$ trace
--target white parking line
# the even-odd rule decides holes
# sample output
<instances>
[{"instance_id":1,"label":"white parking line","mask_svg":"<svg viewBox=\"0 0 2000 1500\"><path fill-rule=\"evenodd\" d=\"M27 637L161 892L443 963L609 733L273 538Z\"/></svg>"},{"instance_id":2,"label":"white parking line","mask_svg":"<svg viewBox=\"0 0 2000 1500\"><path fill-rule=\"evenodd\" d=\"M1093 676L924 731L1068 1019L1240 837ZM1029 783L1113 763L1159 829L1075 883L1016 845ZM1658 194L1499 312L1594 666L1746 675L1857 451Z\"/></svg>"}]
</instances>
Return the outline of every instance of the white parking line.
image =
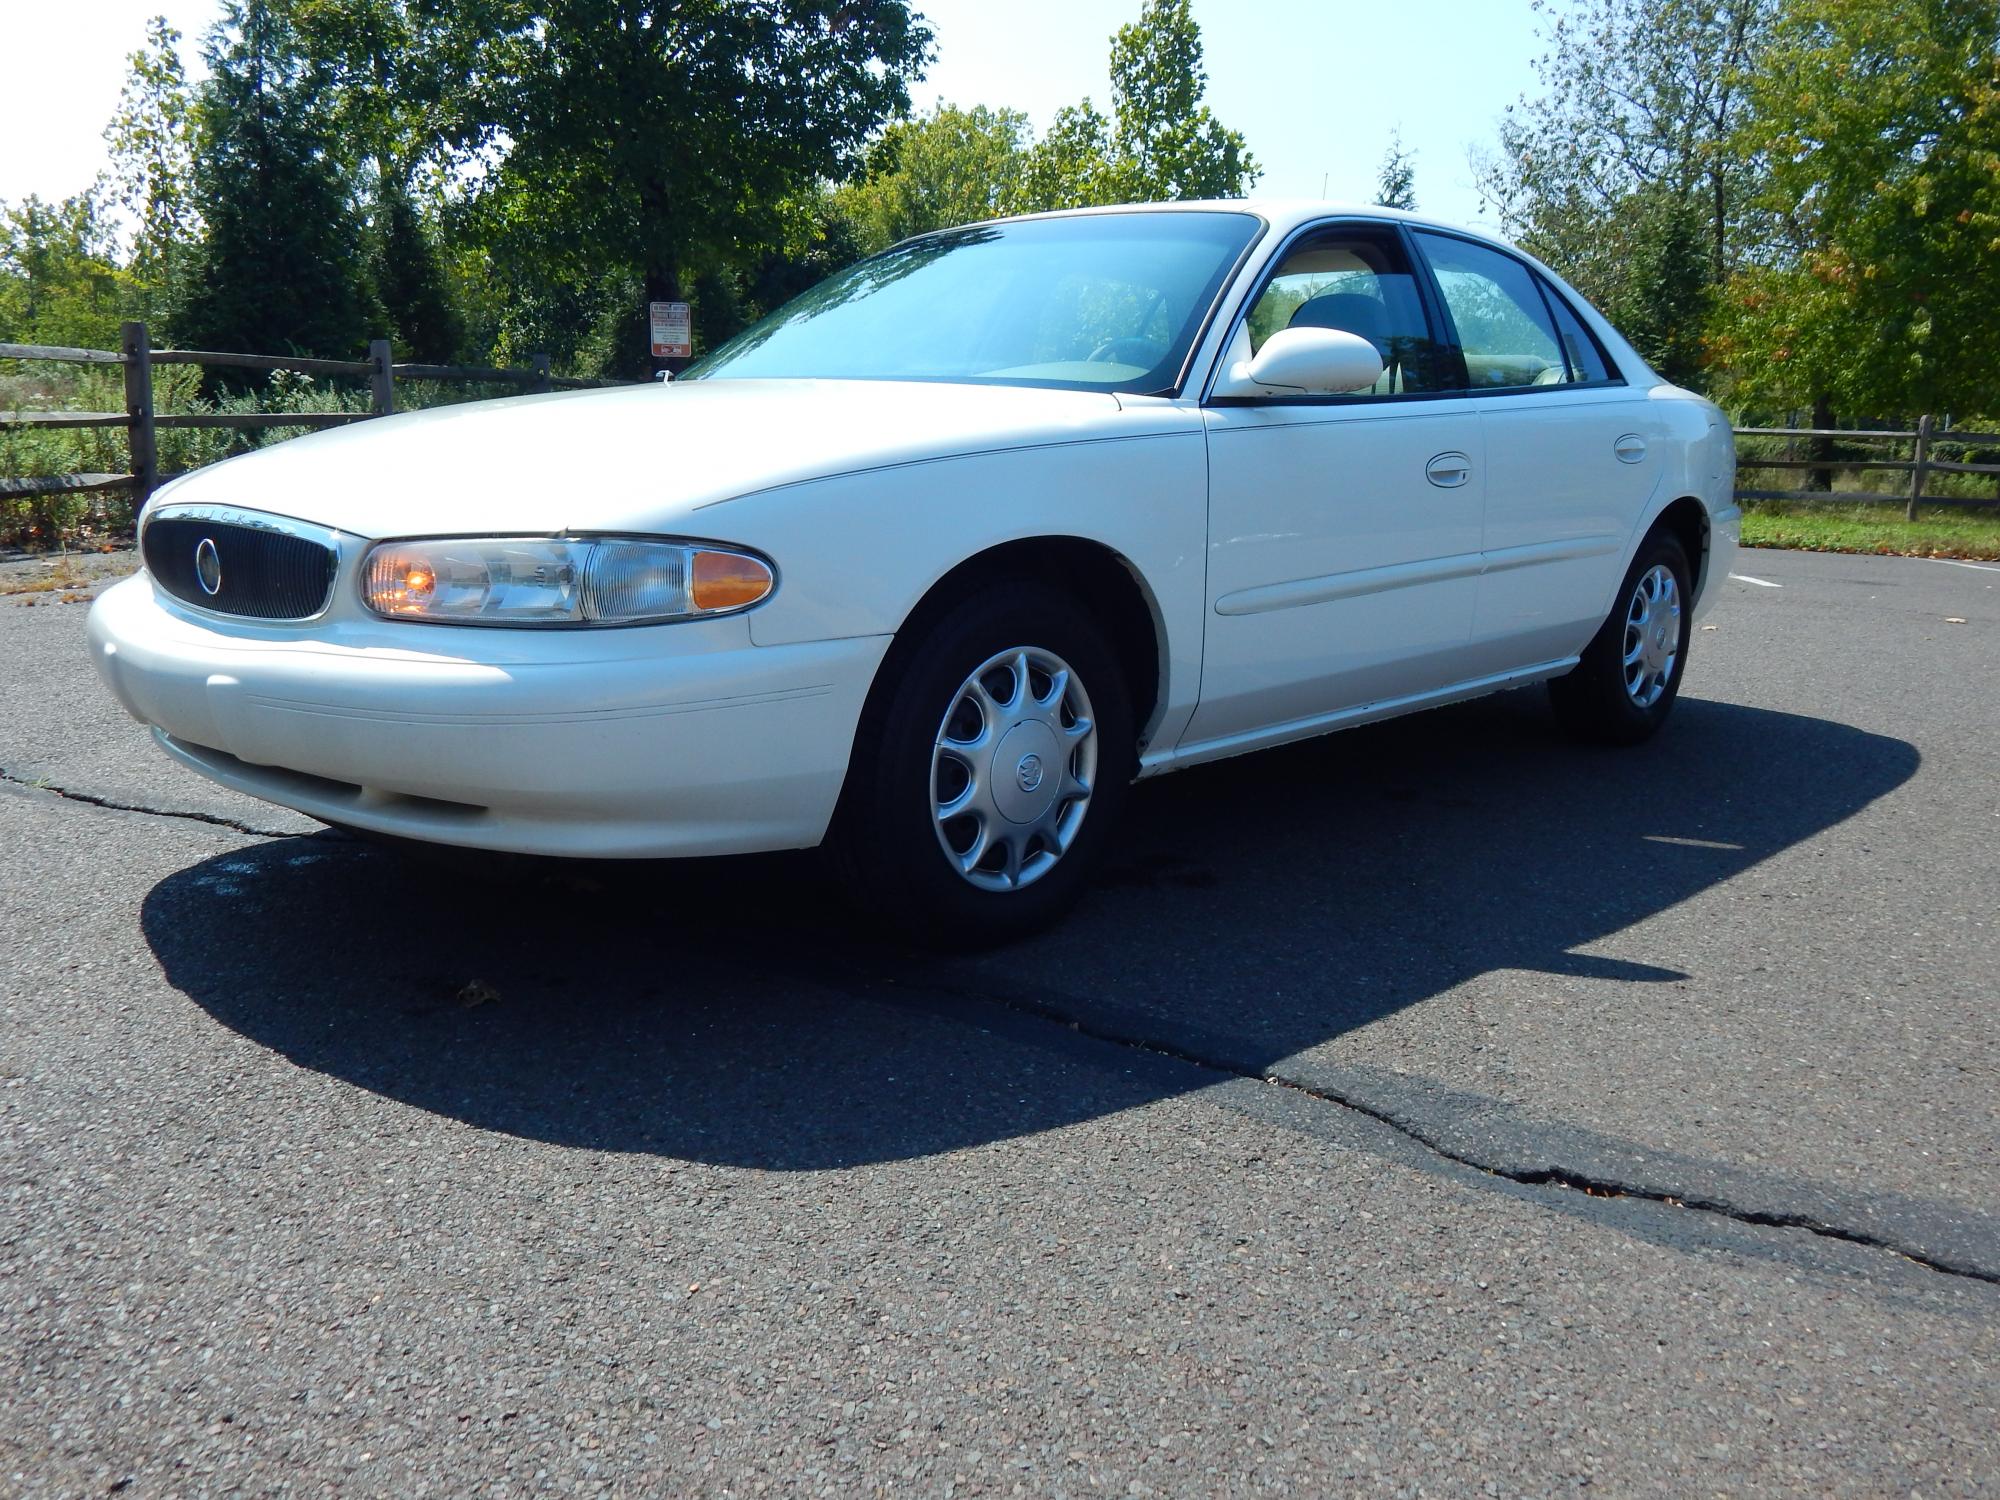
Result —
<instances>
[{"instance_id":1,"label":"white parking line","mask_svg":"<svg viewBox=\"0 0 2000 1500\"><path fill-rule=\"evenodd\" d=\"M1731 579L1769 588L1783 588L1781 584L1753 576L1733 573L1728 575Z\"/></svg>"},{"instance_id":2,"label":"white parking line","mask_svg":"<svg viewBox=\"0 0 2000 1500\"><path fill-rule=\"evenodd\" d=\"M1949 559L1927 559L1932 561L1944 563L1948 565L1983 571L2000 572L2000 566Z\"/></svg>"}]
</instances>

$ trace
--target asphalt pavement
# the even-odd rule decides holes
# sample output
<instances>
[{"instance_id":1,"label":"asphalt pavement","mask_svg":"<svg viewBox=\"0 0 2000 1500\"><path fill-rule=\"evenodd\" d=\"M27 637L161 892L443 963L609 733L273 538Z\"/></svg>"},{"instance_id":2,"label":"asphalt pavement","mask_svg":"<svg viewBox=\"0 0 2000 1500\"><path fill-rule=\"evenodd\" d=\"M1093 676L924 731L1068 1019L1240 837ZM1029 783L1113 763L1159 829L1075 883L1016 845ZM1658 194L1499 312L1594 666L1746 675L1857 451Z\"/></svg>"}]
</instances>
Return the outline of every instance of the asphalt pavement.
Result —
<instances>
[{"instance_id":1,"label":"asphalt pavement","mask_svg":"<svg viewBox=\"0 0 2000 1500\"><path fill-rule=\"evenodd\" d=\"M2000 1494L2000 1045L1994 1025L2000 567L1747 551L1696 645L1670 730L1639 751L1582 751L1559 738L1538 692L1525 691L1147 783L1135 793L1121 853L1073 920L1034 942L966 959L909 952L864 937L807 857L612 869L416 860L209 786L166 761L98 686L83 656L83 604L0 592L0 1349L0 1492L27 1495L311 1494L932 1495Z\"/></svg>"}]
</instances>

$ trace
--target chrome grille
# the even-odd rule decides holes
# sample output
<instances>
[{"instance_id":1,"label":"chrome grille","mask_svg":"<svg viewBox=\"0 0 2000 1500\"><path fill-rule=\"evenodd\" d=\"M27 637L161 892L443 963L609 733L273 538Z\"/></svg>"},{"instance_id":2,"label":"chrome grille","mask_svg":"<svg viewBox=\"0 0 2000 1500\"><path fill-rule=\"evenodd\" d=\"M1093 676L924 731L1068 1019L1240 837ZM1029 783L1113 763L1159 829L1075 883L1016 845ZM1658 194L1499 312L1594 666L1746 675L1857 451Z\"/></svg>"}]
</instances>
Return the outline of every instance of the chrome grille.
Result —
<instances>
[{"instance_id":1,"label":"chrome grille","mask_svg":"<svg viewBox=\"0 0 2000 1500\"><path fill-rule=\"evenodd\" d=\"M251 513L198 507L183 511L164 511L148 519L142 533L142 554L147 568L161 588L187 602L217 612L259 619L296 620L316 615L327 605L339 558L331 543L307 534L319 530Z\"/></svg>"}]
</instances>

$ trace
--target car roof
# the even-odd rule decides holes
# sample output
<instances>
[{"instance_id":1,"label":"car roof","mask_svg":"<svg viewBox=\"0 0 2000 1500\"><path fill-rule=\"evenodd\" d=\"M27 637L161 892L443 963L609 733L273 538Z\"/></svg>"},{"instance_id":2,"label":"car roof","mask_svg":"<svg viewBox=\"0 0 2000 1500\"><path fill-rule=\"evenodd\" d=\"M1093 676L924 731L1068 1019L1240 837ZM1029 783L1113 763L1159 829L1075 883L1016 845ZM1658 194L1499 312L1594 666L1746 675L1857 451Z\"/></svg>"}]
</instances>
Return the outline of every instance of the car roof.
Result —
<instances>
[{"instance_id":1,"label":"car roof","mask_svg":"<svg viewBox=\"0 0 2000 1500\"><path fill-rule=\"evenodd\" d=\"M1063 209L988 221L995 222L1135 213L1214 212L1250 213L1262 218L1281 236L1306 223L1334 217L1351 217L1401 221L1415 227L1440 229L1513 249L1491 231L1371 203L1329 200L1253 196L1235 199L1206 199L1132 203Z\"/></svg>"}]
</instances>

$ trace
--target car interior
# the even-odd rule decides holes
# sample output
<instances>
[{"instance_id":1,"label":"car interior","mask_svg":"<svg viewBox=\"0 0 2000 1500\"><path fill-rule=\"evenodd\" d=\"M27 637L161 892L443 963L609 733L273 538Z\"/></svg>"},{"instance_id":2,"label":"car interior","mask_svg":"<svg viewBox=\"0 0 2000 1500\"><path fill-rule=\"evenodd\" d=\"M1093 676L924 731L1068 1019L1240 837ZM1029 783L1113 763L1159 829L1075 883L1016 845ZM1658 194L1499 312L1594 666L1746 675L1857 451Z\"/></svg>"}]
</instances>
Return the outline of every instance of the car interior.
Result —
<instances>
[{"instance_id":1,"label":"car interior","mask_svg":"<svg viewBox=\"0 0 2000 1500\"><path fill-rule=\"evenodd\" d=\"M1312 241L1288 255L1250 312L1249 325L1253 351L1280 328L1334 328L1369 340L1383 357L1384 375L1363 394L1385 395L1457 388L1456 363L1432 340L1420 296L1399 249L1358 234ZM1441 237L1421 235L1463 352L1466 388L1477 390L1530 388L1610 379L1605 359L1574 313L1524 266L1480 247Z\"/></svg>"}]
</instances>

